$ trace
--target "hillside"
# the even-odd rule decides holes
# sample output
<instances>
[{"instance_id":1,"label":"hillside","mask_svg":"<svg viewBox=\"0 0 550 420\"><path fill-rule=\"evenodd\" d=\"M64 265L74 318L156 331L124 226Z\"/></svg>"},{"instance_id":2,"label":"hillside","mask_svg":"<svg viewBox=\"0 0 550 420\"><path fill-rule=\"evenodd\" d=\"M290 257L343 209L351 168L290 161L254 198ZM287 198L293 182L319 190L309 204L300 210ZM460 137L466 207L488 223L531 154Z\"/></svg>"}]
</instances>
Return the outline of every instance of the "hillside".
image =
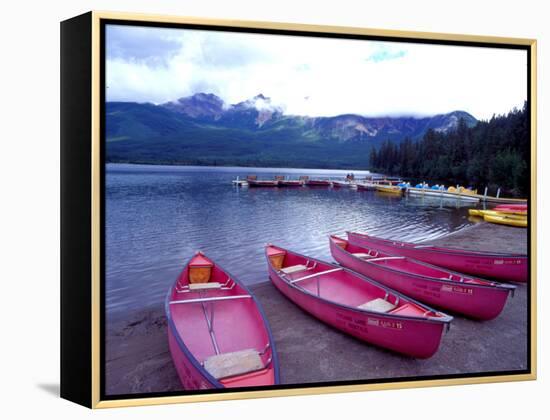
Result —
<instances>
[{"instance_id":1,"label":"hillside","mask_svg":"<svg viewBox=\"0 0 550 420\"><path fill-rule=\"evenodd\" d=\"M176 101L158 105L127 102L107 102L106 110L107 160L111 162L126 162L213 165L272 166L351 168L367 167L369 163L369 152L373 147L377 148L385 140L400 142L406 138L418 140L429 130L445 133L457 127L461 118L470 127L478 123L473 116L462 111L422 118L404 117L368 117L351 114L328 117L311 117L287 115L279 108L272 105L270 100L261 94L238 104L228 105L215 95L199 93Z\"/></svg>"}]
</instances>

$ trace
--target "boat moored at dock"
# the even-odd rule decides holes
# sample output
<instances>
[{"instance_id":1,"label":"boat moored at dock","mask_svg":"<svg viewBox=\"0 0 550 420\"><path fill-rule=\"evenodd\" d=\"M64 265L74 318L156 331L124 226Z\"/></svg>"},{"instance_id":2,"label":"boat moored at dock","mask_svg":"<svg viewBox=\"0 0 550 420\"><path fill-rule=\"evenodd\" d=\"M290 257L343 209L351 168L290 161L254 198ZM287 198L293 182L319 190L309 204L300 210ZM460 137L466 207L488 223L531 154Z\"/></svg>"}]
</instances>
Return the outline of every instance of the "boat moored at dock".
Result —
<instances>
[{"instance_id":1,"label":"boat moored at dock","mask_svg":"<svg viewBox=\"0 0 550 420\"><path fill-rule=\"evenodd\" d=\"M259 180L256 175L249 175L247 178L248 186L251 187L277 187L279 182L277 179L271 180Z\"/></svg>"},{"instance_id":2,"label":"boat moored at dock","mask_svg":"<svg viewBox=\"0 0 550 420\"><path fill-rule=\"evenodd\" d=\"M382 193L396 195L400 196L403 194L403 190L401 187L394 185L377 185L376 187L376 191Z\"/></svg>"},{"instance_id":3,"label":"boat moored at dock","mask_svg":"<svg viewBox=\"0 0 550 420\"><path fill-rule=\"evenodd\" d=\"M330 180L326 179L308 179L304 184L308 187L328 187L332 186L332 182Z\"/></svg>"},{"instance_id":4,"label":"boat moored at dock","mask_svg":"<svg viewBox=\"0 0 550 420\"><path fill-rule=\"evenodd\" d=\"M348 180L333 180L332 183L333 188L356 188L356 183Z\"/></svg>"},{"instance_id":5,"label":"boat moored at dock","mask_svg":"<svg viewBox=\"0 0 550 420\"><path fill-rule=\"evenodd\" d=\"M303 187L308 178L307 176L300 176L300 178L298 179L290 179L286 178L278 179L278 186L281 187Z\"/></svg>"}]
</instances>

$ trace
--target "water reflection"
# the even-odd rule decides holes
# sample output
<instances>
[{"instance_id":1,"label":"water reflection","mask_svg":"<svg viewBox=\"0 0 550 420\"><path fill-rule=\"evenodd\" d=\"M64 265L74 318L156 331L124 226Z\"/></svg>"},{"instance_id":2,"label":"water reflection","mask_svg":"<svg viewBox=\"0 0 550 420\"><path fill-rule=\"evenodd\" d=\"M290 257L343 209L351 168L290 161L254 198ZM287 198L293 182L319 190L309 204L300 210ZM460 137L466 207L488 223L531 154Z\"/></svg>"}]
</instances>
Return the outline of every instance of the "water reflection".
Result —
<instances>
[{"instance_id":1,"label":"water reflection","mask_svg":"<svg viewBox=\"0 0 550 420\"><path fill-rule=\"evenodd\" d=\"M303 175L326 177L343 177L347 171L311 170L140 166L136 165L108 165L106 179L106 263L107 311L111 315L161 302L168 288L188 258L199 248L204 251L245 283L253 283L268 280L262 247L270 241L322 259L331 260L327 238L330 233L344 234L346 230L366 231L383 237L417 241L434 238L470 225L467 210L473 204L427 197L400 197L372 192L347 189L303 188L240 188L231 186L231 179L257 172L261 178L269 178L276 174L288 175L293 178ZM365 175L355 170L356 177Z\"/></svg>"}]
</instances>

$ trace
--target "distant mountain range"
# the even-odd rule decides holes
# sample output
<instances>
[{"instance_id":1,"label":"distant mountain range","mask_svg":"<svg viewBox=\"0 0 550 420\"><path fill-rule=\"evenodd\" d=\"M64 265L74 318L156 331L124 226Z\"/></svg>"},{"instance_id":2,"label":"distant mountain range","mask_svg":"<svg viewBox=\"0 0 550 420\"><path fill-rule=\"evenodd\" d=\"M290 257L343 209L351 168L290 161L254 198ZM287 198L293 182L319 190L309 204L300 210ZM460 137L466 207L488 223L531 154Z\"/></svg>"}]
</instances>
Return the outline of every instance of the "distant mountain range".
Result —
<instances>
[{"instance_id":1,"label":"distant mountain range","mask_svg":"<svg viewBox=\"0 0 550 420\"><path fill-rule=\"evenodd\" d=\"M240 103L229 105L213 94L197 93L197 94L160 105L129 102L107 102L106 110L107 161L120 162L216 165L364 168L368 166L369 151L386 139L399 142L408 137L417 141L430 129L441 132L446 132L456 128L461 117L469 127L477 125L477 120L467 112L459 111L428 117L368 117L352 114L348 114L331 117L310 117L285 114L282 109L272 104L270 99L261 94Z\"/></svg>"}]
</instances>

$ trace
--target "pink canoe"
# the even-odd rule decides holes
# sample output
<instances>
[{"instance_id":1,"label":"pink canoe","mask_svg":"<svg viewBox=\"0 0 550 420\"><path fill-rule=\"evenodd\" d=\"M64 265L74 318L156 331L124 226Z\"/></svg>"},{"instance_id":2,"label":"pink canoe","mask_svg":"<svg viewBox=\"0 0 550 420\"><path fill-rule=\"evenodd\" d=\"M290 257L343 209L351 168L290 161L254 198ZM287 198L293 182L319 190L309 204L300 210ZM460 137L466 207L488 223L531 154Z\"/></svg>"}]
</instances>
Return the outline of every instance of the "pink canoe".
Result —
<instances>
[{"instance_id":1,"label":"pink canoe","mask_svg":"<svg viewBox=\"0 0 550 420\"><path fill-rule=\"evenodd\" d=\"M463 249L441 247L403 242L379 238L360 233L348 232L348 240L352 244L368 248L373 248L383 252L412 258L452 270L477 276L497 279L507 281L524 282L528 281L528 257L524 254L513 254L467 250Z\"/></svg>"},{"instance_id":2,"label":"pink canoe","mask_svg":"<svg viewBox=\"0 0 550 420\"><path fill-rule=\"evenodd\" d=\"M199 251L187 264L169 291L166 301L166 312L168 323L168 336L171 355L183 387L190 390L260 386L279 384L278 364L273 339L267 321L259 304L247 288Z\"/></svg>"},{"instance_id":3,"label":"pink canoe","mask_svg":"<svg viewBox=\"0 0 550 420\"><path fill-rule=\"evenodd\" d=\"M430 305L463 314L470 317L483 320L493 319L500 314L507 300L509 294L513 294L515 286L508 284L503 284L468 276L406 257L393 255L370 248L356 246L341 238L332 235L329 239L331 253L334 259L342 265L407 295Z\"/></svg>"},{"instance_id":4,"label":"pink canoe","mask_svg":"<svg viewBox=\"0 0 550 420\"><path fill-rule=\"evenodd\" d=\"M280 292L303 309L324 322L342 331L369 343L417 358L429 358L438 350L444 329L450 325L452 317L436 311L357 273L339 266L301 255L279 247L269 245L265 248L270 279Z\"/></svg>"}]
</instances>

